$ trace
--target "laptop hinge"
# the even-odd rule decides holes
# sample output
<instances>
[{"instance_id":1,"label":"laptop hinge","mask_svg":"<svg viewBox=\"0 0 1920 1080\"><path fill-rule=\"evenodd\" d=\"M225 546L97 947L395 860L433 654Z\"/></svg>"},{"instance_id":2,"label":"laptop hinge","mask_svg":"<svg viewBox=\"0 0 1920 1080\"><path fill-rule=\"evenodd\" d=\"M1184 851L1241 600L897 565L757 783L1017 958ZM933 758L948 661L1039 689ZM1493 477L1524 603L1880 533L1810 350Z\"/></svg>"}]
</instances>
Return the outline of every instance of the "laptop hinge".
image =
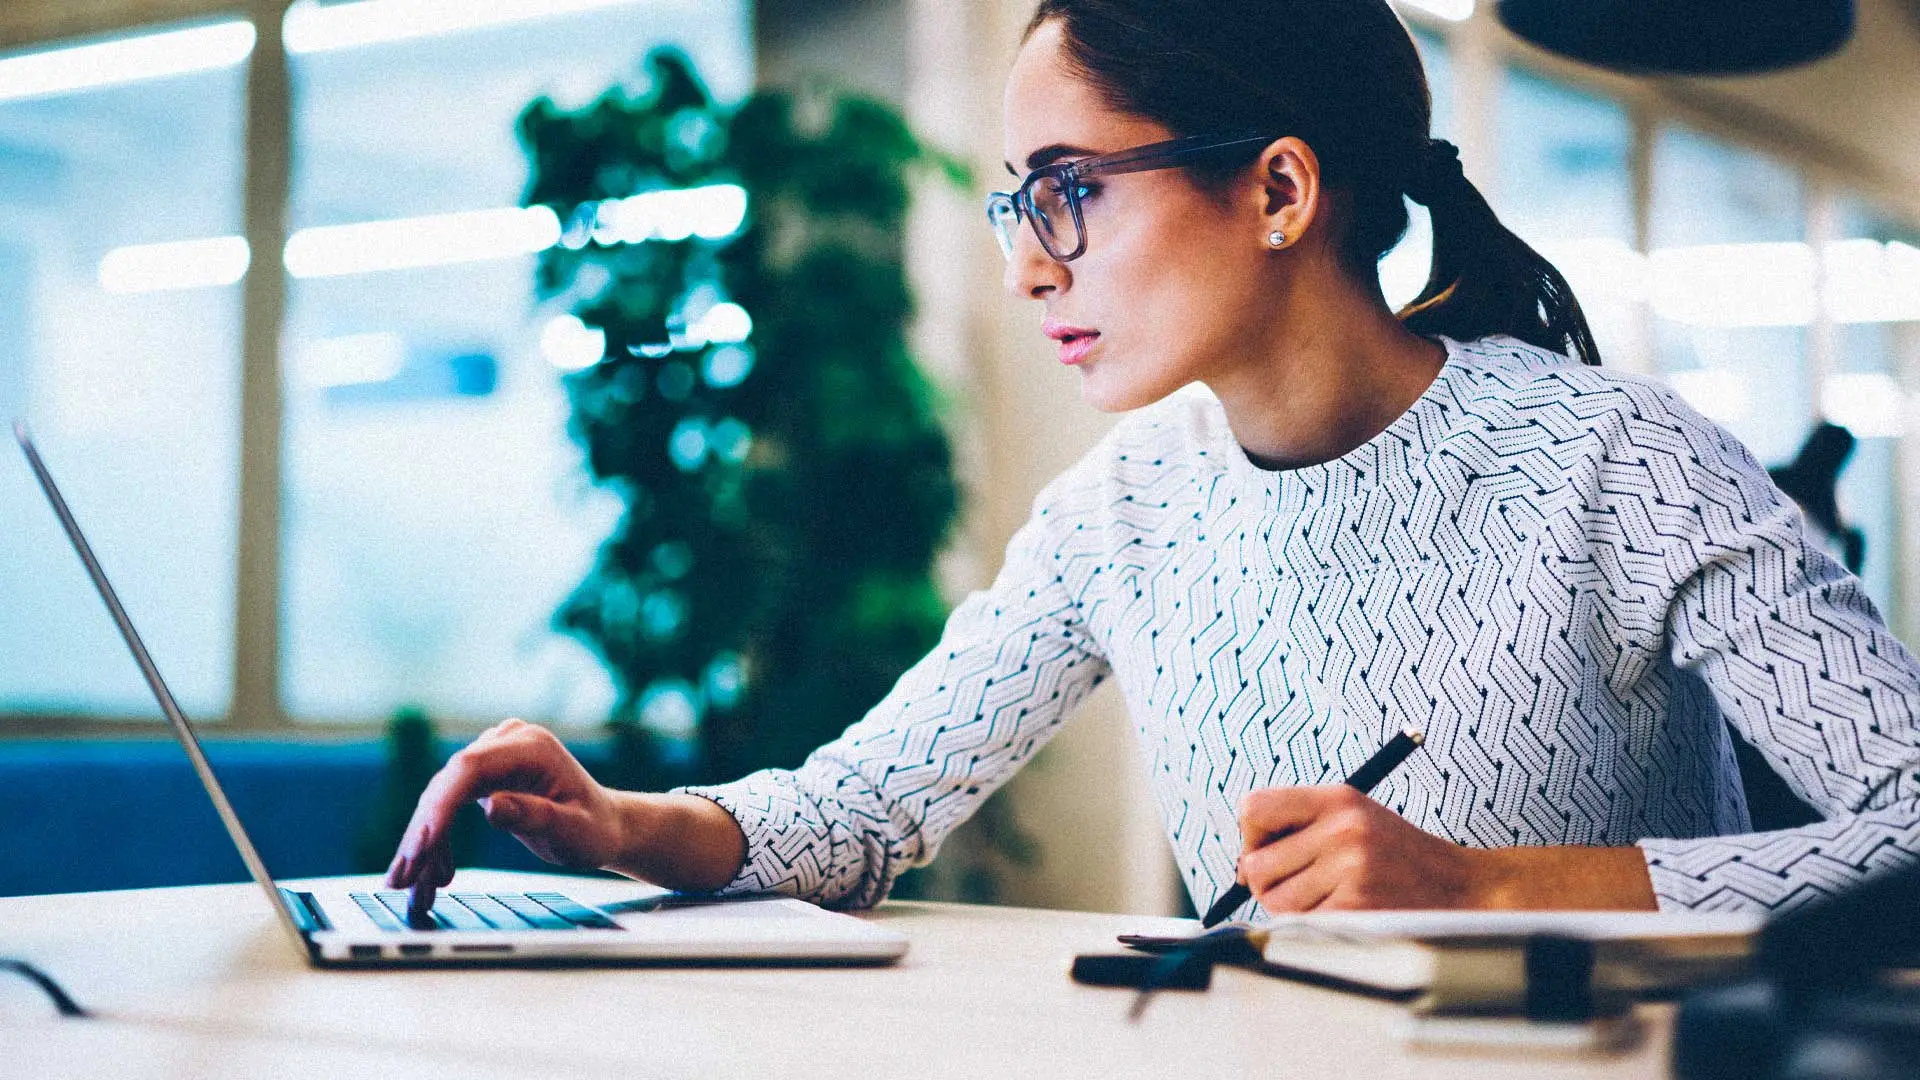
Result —
<instances>
[{"instance_id":1,"label":"laptop hinge","mask_svg":"<svg viewBox=\"0 0 1920 1080\"><path fill-rule=\"evenodd\" d=\"M332 929L311 892L297 892L281 887L279 891L286 903L298 928L304 933L309 933Z\"/></svg>"}]
</instances>

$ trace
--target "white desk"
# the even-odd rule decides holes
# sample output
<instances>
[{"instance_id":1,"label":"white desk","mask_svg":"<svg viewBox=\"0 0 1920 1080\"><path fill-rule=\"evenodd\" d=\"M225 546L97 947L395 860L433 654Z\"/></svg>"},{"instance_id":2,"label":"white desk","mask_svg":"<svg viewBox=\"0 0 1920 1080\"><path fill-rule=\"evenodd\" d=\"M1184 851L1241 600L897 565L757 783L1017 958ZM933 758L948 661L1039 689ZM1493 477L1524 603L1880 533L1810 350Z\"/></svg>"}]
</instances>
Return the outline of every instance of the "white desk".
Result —
<instances>
[{"instance_id":1,"label":"white desk","mask_svg":"<svg viewBox=\"0 0 1920 1080\"><path fill-rule=\"evenodd\" d=\"M396 1078L701 1077L1180 1077L1548 1078L1664 1076L1669 1008L1649 1007L1650 1038L1634 1052L1609 1059L1419 1052L1403 1045L1402 1007L1222 968L1208 993L1163 993L1136 1027L1124 1021L1131 992L1076 986L1065 973L1074 952L1115 952L1114 934L1175 930L1174 920L912 902L889 903L867 916L907 933L912 950L894 967L831 969L585 969L345 972L311 970L294 954L253 885L218 886L0 899L0 953L39 963L98 1017L63 1021L24 979L0 980L0 1076L47 1078ZM477 871L460 880L488 890L558 887L589 901L622 895L621 883Z\"/></svg>"}]
</instances>

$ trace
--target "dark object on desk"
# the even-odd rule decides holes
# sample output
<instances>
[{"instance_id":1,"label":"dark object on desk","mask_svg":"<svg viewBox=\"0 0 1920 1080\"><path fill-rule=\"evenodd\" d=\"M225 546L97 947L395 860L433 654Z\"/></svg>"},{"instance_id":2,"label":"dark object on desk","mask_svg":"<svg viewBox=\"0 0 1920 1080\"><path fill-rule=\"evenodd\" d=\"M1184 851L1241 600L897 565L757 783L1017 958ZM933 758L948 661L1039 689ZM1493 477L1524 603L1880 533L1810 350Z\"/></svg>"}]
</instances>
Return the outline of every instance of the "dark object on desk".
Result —
<instances>
[{"instance_id":1,"label":"dark object on desk","mask_svg":"<svg viewBox=\"0 0 1920 1080\"><path fill-rule=\"evenodd\" d=\"M1920 865L1873 877L1856 889L1788 913L1770 922L1761 935L1758 956L1759 977L1689 995L1676 1020L1673 1067L1677 1080L1920 1080L1920 986L1889 981L1888 969L1920 967Z\"/></svg>"},{"instance_id":2,"label":"dark object on desk","mask_svg":"<svg viewBox=\"0 0 1920 1080\"><path fill-rule=\"evenodd\" d=\"M1148 985L1163 957L1136 953L1126 954L1083 954L1075 957L1071 969L1071 977L1076 982L1092 986L1140 989ZM1189 955L1184 963L1177 964L1159 988L1182 990L1204 990L1209 987L1213 962L1210 958Z\"/></svg>"},{"instance_id":3,"label":"dark object on desk","mask_svg":"<svg viewBox=\"0 0 1920 1080\"><path fill-rule=\"evenodd\" d=\"M91 1015L73 999L58 982L34 965L24 961L8 958L0 958L0 970L11 971L34 983L50 998L61 1016L84 1018Z\"/></svg>"},{"instance_id":4,"label":"dark object on desk","mask_svg":"<svg viewBox=\"0 0 1920 1080\"><path fill-rule=\"evenodd\" d=\"M1424 733L1418 728L1406 727L1357 769L1344 783L1366 795L1424 742ZM1243 884L1236 882L1210 908L1202 920L1202 927L1210 929L1226 919L1235 910L1251 899L1250 890Z\"/></svg>"},{"instance_id":5,"label":"dark object on desk","mask_svg":"<svg viewBox=\"0 0 1920 1080\"><path fill-rule=\"evenodd\" d=\"M1501 22L1515 34L1551 52L1605 68L1637 74L1732 75L1771 71L1809 63L1839 50L1854 34L1853 0L1500 0L1496 9Z\"/></svg>"},{"instance_id":6,"label":"dark object on desk","mask_svg":"<svg viewBox=\"0 0 1920 1080\"><path fill-rule=\"evenodd\" d=\"M1528 939L1523 948L1526 980L1525 1017L1530 1020L1561 1022L1586 1022L1599 1016L1594 991L1595 945L1591 940L1536 935Z\"/></svg>"},{"instance_id":7,"label":"dark object on desk","mask_svg":"<svg viewBox=\"0 0 1920 1080\"><path fill-rule=\"evenodd\" d=\"M1176 938L1159 938L1136 935L1121 935L1118 940L1123 944L1147 954L1133 959L1146 962L1140 965L1138 979L1125 984L1137 987L1140 991L1129 1011L1129 1021L1138 1021L1155 991L1172 987L1177 981L1193 979L1195 969L1209 973L1215 964L1259 965L1262 961L1260 943L1265 938L1243 926L1227 926L1194 937Z\"/></svg>"}]
</instances>

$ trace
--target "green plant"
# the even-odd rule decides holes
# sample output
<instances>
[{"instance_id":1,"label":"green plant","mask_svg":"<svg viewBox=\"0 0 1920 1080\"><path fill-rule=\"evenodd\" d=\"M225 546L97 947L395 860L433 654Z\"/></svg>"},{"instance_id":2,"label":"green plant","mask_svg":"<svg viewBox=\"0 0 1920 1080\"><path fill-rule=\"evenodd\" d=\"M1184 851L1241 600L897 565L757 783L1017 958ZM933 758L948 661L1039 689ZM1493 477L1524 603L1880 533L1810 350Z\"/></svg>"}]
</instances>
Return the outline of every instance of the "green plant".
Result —
<instances>
[{"instance_id":1,"label":"green plant","mask_svg":"<svg viewBox=\"0 0 1920 1080\"><path fill-rule=\"evenodd\" d=\"M572 113L542 98L523 113L519 131L534 165L525 202L552 207L567 224L563 243L540 257L537 288L605 337L601 361L567 378L572 424L594 478L623 496L625 512L592 569L555 618L604 657L619 689L609 781L637 788L731 778L763 766L791 766L865 712L937 639L946 612L930 568L957 510L949 442L937 420L935 394L906 351L904 329L911 311L900 244L913 169L961 170L921 147L892 108L864 98L758 92L734 111L716 106L682 56L661 50L646 60L651 83L641 94L618 88ZM725 185L744 188L748 213L738 233L610 243L617 208L638 194ZM730 302L751 315L751 336L738 334L715 335L710 313Z\"/></svg>"}]
</instances>

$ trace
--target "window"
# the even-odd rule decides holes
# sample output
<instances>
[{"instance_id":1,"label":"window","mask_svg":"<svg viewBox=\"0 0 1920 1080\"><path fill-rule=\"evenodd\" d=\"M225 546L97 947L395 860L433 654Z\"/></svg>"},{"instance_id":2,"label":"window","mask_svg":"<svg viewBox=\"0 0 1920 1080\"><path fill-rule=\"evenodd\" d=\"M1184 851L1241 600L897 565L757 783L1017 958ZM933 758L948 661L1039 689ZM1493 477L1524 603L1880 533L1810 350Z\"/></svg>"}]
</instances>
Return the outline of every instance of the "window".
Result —
<instances>
[{"instance_id":1,"label":"window","mask_svg":"<svg viewBox=\"0 0 1920 1080\"><path fill-rule=\"evenodd\" d=\"M1634 247L1634 217L1629 165L1634 130L1625 109L1612 100L1588 94L1518 69L1508 69L1502 84L1498 113L1499 173L1494 195L1501 220L1563 272L1581 304L1606 362L1620 364L1637 351L1638 295L1633 285L1644 271Z\"/></svg>"},{"instance_id":2,"label":"window","mask_svg":"<svg viewBox=\"0 0 1920 1080\"><path fill-rule=\"evenodd\" d=\"M240 278L247 264L240 233L245 61L254 39L251 25L230 21L113 38L8 57L0 81L0 419L26 418L184 708L202 715L221 715L229 704L234 624L239 426ZM158 716L158 711L20 456L8 447L0 469L0 602L12 617L0 621L0 711L71 715Z\"/></svg>"},{"instance_id":3,"label":"window","mask_svg":"<svg viewBox=\"0 0 1920 1080\"><path fill-rule=\"evenodd\" d=\"M442 715L484 718L515 714L591 724L607 717L615 694L606 670L582 644L552 631L552 614L589 566L617 517L619 500L590 486L566 429L567 404L559 379L569 358L542 352L543 315L534 307L533 266L517 207L528 168L513 131L518 112L543 92L574 106L638 72L638 60L653 46L671 41L692 55L723 100L748 90L746 6L644 4L362 47L303 51L327 26L290 17L298 156L292 196L291 282L285 354L283 701L297 719L372 720L410 703ZM468 244L498 233L494 257L391 270L382 265L456 258L429 238L405 239L405 223L452 213L476 214L455 226ZM344 245L329 228L388 222Z\"/></svg>"},{"instance_id":4,"label":"window","mask_svg":"<svg viewBox=\"0 0 1920 1080\"><path fill-rule=\"evenodd\" d=\"M1901 339L1920 318L1920 230L1903 227L1862 200L1843 197L1834 208L1834 238L1822 250L1822 292L1826 316L1832 322L1833 370L1822 390L1822 408L1829 419L1849 429L1859 441L1838 486L1841 519L1865 533L1865 565L1861 574L1873 599L1886 613L1895 600L1900 535L1896 497L1897 439L1907 433L1912 404L1899 379Z\"/></svg>"},{"instance_id":5,"label":"window","mask_svg":"<svg viewBox=\"0 0 1920 1080\"><path fill-rule=\"evenodd\" d=\"M1800 179L1792 169L1766 156L1684 128L1670 127L1661 130L1654 145L1648 282L1653 310L1658 366L1681 394L1708 416L1726 425L1762 462L1771 465L1791 460L1809 431L1814 415L1806 357L1806 328L1813 320L1813 259L1804 239L1805 215Z\"/></svg>"},{"instance_id":6,"label":"window","mask_svg":"<svg viewBox=\"0 0 1920 1080\"><path fill-rule=\"evenodd\" d=\"M271 30L236 18L161 28L0 56L0 420L28 418L185 709L210 720L233 710L235 644L250 632L235 623L242 433L240 398L244 275L288 274L282 343L278 690L286 713L303 721L378 721L405 704L470 721L516 714L562 723L604 720L614 692L601 663L550 622L616 520L617 500L589 485L569 435L561 376L580 359L534 299L534 252L545 242L518 205L529 171L514 131L518 113L541 93L573 107L640 73L645 53L667 43L686 51L721 100L739 100L751 87L750 6L742 0L526 0L469 6L426 0L297 1ZM144 717L157 711L17 454L0 457L0 596L15 617L0 628L0 713L49 717ZM245 216L249 107L262 125L289 124L294 149L286 252L249 252ZM247 66L260 32L285 33L293 101L248 102Z\"/></svg>"},{"instance_id":7,"label":"window","mask_svg":"<svg viewBox=\"0 0 1920 1080\"><path fill-rule=\"evenodd\" d=\"M1431 270L1431 224L1426 208L1404 199L1409 213L1409 227L1403 239L1382 257L1379 268L1383 293L1389 306L1397 309L1414 299L1425 285ZM1426 74L1432 100L1432 138L1447 139L1452 135L1454 100L1453 78L1448 47L1440 36L1417 25L1410 28Z\"/></svg>"}]
</instances>

